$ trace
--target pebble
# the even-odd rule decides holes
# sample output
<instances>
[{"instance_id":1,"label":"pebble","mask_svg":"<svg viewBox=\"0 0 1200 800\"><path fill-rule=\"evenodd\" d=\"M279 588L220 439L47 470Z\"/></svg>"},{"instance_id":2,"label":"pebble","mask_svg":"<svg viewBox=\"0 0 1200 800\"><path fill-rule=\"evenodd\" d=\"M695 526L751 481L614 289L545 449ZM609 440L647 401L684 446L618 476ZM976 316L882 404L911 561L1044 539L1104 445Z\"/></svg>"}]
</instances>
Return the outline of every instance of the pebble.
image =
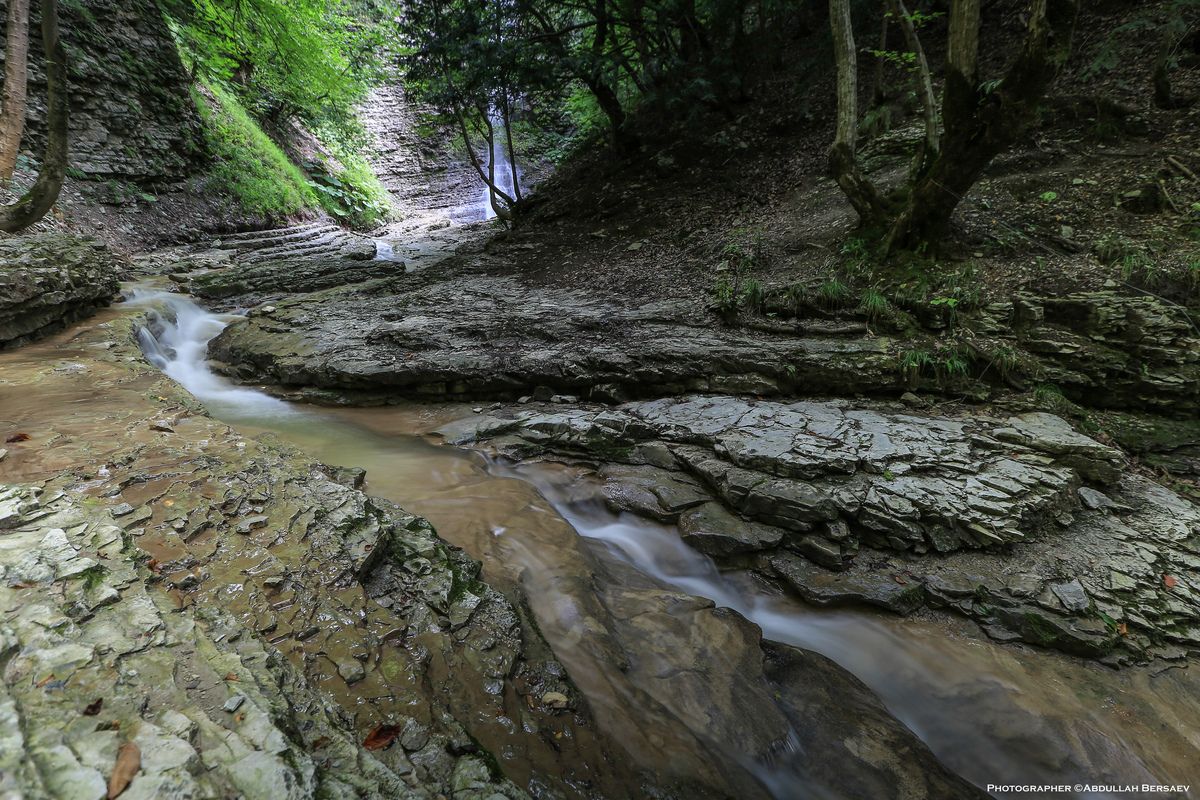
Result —
<instances>
[{"instance_id":1,"label":"pebble","mask_svg":"<svg viewBox=\"0 0 1200 800\"><path fill-rule=\"evenodd\" d=\"M555 709L564 709L568 706L569 698L561 692L552 691L544 693L541 697L541 702L544 706Z\"/></svg>"},{"instance_id":2,"label":"pebble","mask_svg":"<svg viewBox=\"0 0 1200 800\"><path fill-rule=\"evenodd\" d=\"M246 700L245 695L235 694L226 701L222 707L224 711L231 713L237 712Z\"/></svg>"}]
</instances>

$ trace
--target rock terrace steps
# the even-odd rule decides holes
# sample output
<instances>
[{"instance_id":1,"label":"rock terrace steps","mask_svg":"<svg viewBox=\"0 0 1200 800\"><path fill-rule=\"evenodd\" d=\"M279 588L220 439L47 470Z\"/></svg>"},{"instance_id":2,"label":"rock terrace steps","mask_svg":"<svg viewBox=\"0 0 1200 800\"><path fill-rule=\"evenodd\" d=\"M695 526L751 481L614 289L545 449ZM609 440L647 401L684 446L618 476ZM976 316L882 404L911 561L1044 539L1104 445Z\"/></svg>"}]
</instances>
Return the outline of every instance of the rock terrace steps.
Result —
<instances>
[{"instance_id":1,"label":"rock terrace steps","mask_svg":"<svg viewBox=\"0 0 1200 800\"><path fill-rule=\"evenodd\" d=\"M264 298L286 292L303 292L353 283L404 271L404 262L376 259L377 246L374 240L326 223L313 223L274 230L250 232L223 237L210 243L207 248L193 248L168 266L174 279L195 296L210 300L221 300L237 297L242 304L252 304Z\"/></svg>"}]
</instances>

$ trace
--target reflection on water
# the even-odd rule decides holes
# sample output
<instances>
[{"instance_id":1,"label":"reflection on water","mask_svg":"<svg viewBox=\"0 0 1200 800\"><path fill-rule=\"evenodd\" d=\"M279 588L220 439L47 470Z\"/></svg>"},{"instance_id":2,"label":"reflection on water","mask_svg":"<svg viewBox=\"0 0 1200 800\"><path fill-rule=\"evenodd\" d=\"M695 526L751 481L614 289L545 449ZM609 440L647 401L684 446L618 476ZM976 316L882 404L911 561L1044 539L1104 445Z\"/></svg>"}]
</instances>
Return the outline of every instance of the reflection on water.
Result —
<instances>
[{"instance_id":1,"label":"reflection on water","mask_svg":"<svg viewBox=\"0 0 1200 800\"><path fill-rule=\"evenodd\" d=\"M430 519L442 535L485 563L485 578L503 588L521 582L549 640L605 723L649 759L673 757L695 745L680 731L649 732L665 719L681 724L666 708L660 717L605 651L599 636L579 636L594 594L602 592L585 542L601 548L647 583L706 598L737 611L760 627L765 638L822 653L860 678L950 767L977 784L1025 782L1200 783L1200 692L1188 671L1109 670L1091 663L1020 647L999 647L981 638L969 623L908 621L862 613L814 611L761 585L750 574L720 573L711 560L684 545L671 527L607 511L597 499L598 482L579 470L548 464L506 465L426 441L418 435L469 411L458 406L369 409L321 409L296 406L230 383L210 372L204 360L206 344L229 320L210 314L180 295L138 291L132 302L159 311L162 320L141 335L147 357L200 399L217 416L247 433L272 432L328 464L366 468L370 490ZM811 794L776 770L757 768L760 777L779 796ZM686 652L671 641L640 642L659 657Z\"/></svg>"}]
</instances>

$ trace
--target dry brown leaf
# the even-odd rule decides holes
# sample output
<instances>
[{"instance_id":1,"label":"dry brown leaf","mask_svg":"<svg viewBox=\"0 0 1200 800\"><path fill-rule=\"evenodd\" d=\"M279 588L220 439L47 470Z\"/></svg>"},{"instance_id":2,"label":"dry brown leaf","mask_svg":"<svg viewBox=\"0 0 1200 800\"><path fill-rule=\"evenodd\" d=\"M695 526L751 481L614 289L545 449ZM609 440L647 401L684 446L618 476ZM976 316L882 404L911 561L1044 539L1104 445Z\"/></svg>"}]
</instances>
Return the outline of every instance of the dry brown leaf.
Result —
<instances>
[{"instance_id":1,"label":"dry brown leaf","mask_svg":"<svg viewBox=\"0 0 1200 800\"><path fill-rule=\"evenodd\" d=\"M400 732L399 726L385 724L381 724L371 731L363 743L364 748L371 751L381 750L387 748L396 739Z\"/></svg>"},{"instance_id":2,"label":"dry brown leaf","mask_svg":"<svg viewBox=\"0 0 1200 800\"><path fill-rule=\"evenodd\" d=\"M119 749L113 771L109 779L107 796L108 800L113 800L121 794L128 786L140 769L141 763L141 757L140 750L134 742L125 742Z\"/></svg>"},{"instance_id":3,"label":"dry brown leaf","mask_svg":"<svg viewBox=\"0 0 1200 800\"><path fill-rule=\"evenodd\" d=\"M99 714L103 705L103 698L98 698L86 706L82 713L85 716L95 716Z\"/></svg>"},{"instance_id":4,"label":"dry brown leaf","mask_svg":"<svg viewBox=\"0 0 1200 800\"><path fill-rule=\"evenodd\" d=\"M5 443L15 443L24 442L30 440L31 436L27 433L19 432L6 437Z\"/></svg>"},{"instance_id":5,"label":"dry brown leaf","mask_svg":"<svg viewBox=\"0 0 1200 800\"><path fill-rule=\"evenodd\" d=\"M1174 588L1177 584L1177 579L1172 575L1168 574L1164 574L1162 579L1165 587L1169 589Z\"/></svg>"},{"instance_id":6,"label":"dry brown leaf","mask_svg":"<svg viewBox=\"0 0 1200 800\"><path fill-rule=\"evenodd\" d=\"M45 685L55 678L54 673L51 673L36 683L35 688L41 688L45 686Z\"/></svg>"}]
</instances>

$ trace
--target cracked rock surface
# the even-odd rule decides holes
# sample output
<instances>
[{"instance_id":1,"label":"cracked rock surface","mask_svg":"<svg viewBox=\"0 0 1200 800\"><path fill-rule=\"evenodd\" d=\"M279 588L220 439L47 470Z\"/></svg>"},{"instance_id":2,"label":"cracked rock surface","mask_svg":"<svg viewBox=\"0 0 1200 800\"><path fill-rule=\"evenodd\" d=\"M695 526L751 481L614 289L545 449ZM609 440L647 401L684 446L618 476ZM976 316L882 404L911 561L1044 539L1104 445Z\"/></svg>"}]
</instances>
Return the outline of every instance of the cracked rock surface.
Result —
<instances>
[{"instance_id":1,"label":"cracked rock surface","mask_svg":"<svg viewBox=\"0 0 1200 800\"><path fill-rule=\"evenodd\" d=\"M714 396L694 396L596 408L518 406L468 418L440 429L450 443L485 442L509 457L563 456L601 465L609 505L677 525L685 542L712 556L757 569L817 605L864 604L906 614L928 605L948 609L980 621L989 634L1121 663L1150 658L1183 658L1200 650L1200 590L1192 577L1200 563L1200 511L1193 503L1127 469L1121 452L1074 431L1063 419L1040 412L999 419L980 415L932 416L839 401L789 403Z\"/></svg>"},{"instance_id":2,"label":"cracked rock surface","mask_svg":"<svg viewBox=\"0 0 1200 800\"><path fill-rule=\"evenodd\" d=\"M484 761L473 754L450 760L439 780L417 785L393 752L372 753L361 747L347 718L286 659L219 608L183 608L153 576L140 551L109 512L83 506L64 493L25 486L0 485L0 657L4 666L0 690L0 793L35 799L86 800L104 798L121 749L133 744L138 765L121 797L158 799L227 796L301 798L427 798L433 785L453 798L523 797L511 784L492 778Z\"/></svg>"}]
</instances>

